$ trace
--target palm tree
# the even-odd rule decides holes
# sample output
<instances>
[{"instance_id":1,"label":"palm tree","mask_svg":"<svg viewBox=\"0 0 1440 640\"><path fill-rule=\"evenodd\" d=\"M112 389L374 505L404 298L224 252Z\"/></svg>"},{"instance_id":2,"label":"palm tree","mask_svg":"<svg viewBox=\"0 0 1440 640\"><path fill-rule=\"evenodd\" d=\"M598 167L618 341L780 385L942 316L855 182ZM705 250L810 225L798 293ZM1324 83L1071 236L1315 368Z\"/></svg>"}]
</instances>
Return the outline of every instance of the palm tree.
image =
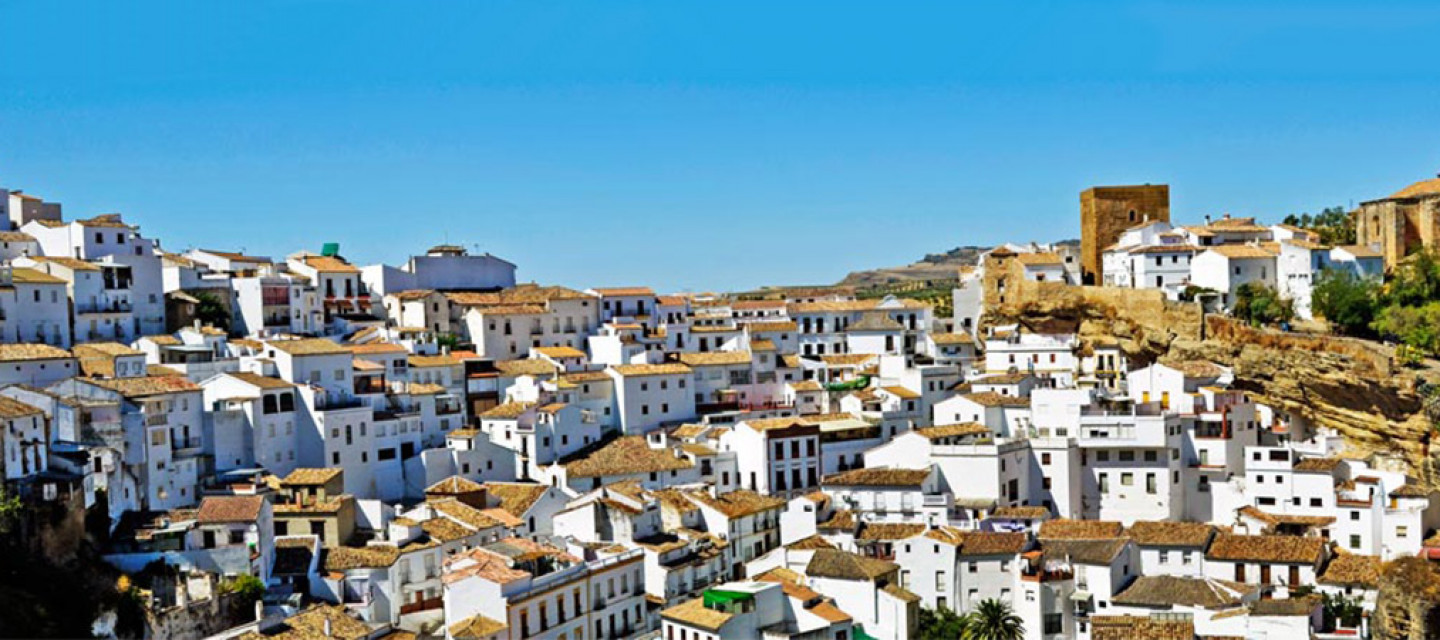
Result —
<instances>
[{"instance_id":1,"label":"palm tree","mask_svg":"<svg viewBox=\"0 0 1440 640\"><path fill-rule=\"evenodd\" d=\"M1025 633L1022 619L1014 613L1009 603L995 599L988 599L980 602L975 609L967 615L965 640L1021 640Z\"/></svg>"}]
</instances>

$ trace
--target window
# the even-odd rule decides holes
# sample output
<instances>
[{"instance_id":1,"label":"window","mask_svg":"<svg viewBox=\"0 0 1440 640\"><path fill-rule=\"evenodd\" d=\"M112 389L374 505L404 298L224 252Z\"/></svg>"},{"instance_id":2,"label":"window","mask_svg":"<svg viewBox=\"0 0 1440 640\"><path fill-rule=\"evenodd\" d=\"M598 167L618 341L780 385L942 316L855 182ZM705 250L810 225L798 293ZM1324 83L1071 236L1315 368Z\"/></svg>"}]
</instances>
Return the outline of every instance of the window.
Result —
<instances>
[{"instance_id":1,"label":"window","mask_svg":"<svg viewBox=\"0 0 1440 640\"><path fill-rule=\"evenodd\" d=\"M1395 534L1397 538L1408 538L1408 526L1397 526L1395 530Z\"/></svg>"},{"instance_id":2,"label":"window","mask_svg":"<svg viewBox=\"0 0 1440 640\"><path fill-rule=\"evenodd\" d=\"M1350 548L1355 549L1359 549L1361 546L1361 536L1357 534L1353 534L1349 536L1349 544Z\"/></svg>"},{"instance_id":3,"label":"window","mask_svg":"<svg viewBox=\"0 0 1440 640\"><path fill-rule=\"evenodd\" d=\"M1127 473L1121 473L1121 486L1133 486L1133 473Z\"/></svg>"}]
</instances>

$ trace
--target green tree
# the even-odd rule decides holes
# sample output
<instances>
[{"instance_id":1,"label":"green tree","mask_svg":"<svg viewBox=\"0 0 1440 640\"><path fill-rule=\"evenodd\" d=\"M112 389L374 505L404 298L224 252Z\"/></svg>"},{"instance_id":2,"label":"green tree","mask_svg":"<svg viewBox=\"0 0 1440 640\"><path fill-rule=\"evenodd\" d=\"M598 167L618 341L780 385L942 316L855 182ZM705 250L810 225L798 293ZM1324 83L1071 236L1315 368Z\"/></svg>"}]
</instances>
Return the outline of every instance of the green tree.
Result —
<instances>
[{"instance_id":1,"label":"green tree","mask_svg":"<svg viewBox=\"0 0 1440 640\"><path fill-rule=\"evenodd\" d=\"M1019 640L1024 637L1025 632L1023 620L1015 614L1009 603L995 599L988 599L980 602L974 611L967 615L968 621L964 638L968 640Z\"/></svg>"},{"instance_id":2,"label":"green tree","mask_svg":"<svg viewBox=\"0 0 1440 640\"><path fill-rule=\"evenodd\" d=\"M1384 300L1386 305L1419 306L1429 302L1440 300L1440 260L1432 250L1427 249L1411 255L1393 269L1391 278L1384 288Z\"/></svg>"},{"instance_id":3,"label":"green tree","mask_svg":"<svg viewBox=\"0 0 1440 640\"><path fill-rule=\"evenodd\" d=\"M0 486L0 533L9 533L18 521L23 506L19 496L8 493L3 486Z\"/></svg>"},{"instance_id":4,"label":"green tree","mask_svg":"<svg viewBox=\"0 0 1440 640\"><path fill-rule=\"evenodd\" d=\"M227 309L216 295L211 293L202 291L192 294L198 301L195 316L205 324L220 329L228 330L230 323L230 315Z\"/></svg>"},{"instance_id":5,"label":"green tree","mask_svg":"<svg viewBox=\"0 0 1440 640\"><path fill-rule=\"evenodd\" d=\"M244 574L239 576L235 579L227 584L222 590L236 593L245 601L252 604L263 596L266 588L263 582L253 575Z\"/></svg>"},{"instance_id":6,"label":"green tree","mask_svg":"<svg viewBox=\"0 0 1440 640\"><path fill-rule=\"evenodd\" d=\"M1292 301L1280 297L1276 291L1258 282L1248 282L1237 288L1233 311L1234 315L1249 324L1258 326L1290 321L1294 316L1294 310Z\"/></svg>"},{"instance_id":7,"label":"green tree","mask_svg":"<svg viewBox=\"0 0 1440 640\"><path fill-rule=\"evenodd\" d=\"M1312 310L1327 320L1342 333L1354 336L1372 336L1371 325L1375 317L1379 294L1379 287L1375 282L1361 278L1349 271L1327 269L1321 273L1312 291Z\"/></svg>"},{"instance_id":8,"label":"green tree","mask_svg":"<svg viewBox=\"0 0 1440 640\"><path fill-rule=\"evenodd\" d=\"M1319 236L1322 243L1334 245L1343 245L1354 244L1356 240L1356 233L1354 219L1343 207L1336 206L1326 208L1317 214L1287 215L1283 223L1315 231Z\"/></svg>"},{"instance_id":9,"label":"green tree","mask_svg":"<svg viewBox=\"0 0 1440 640\"><path fill-rule=\"evenodd\" d=\"M1384 336L1390 336L1410 347L1432 354L1440 352L1440 302L1431 302L1420 306L1389 306L1381 311L1374 322L1374 329Z\"/></svg>"},{"instance_id":10,"label":"green tree","mask_svg":"<svg viewBox=\"0 0 1440 640\"><path fill-rule=\"evenodd\" d=\"M969 617L957 613L947 608L931 609L921 608L918 620L916 640L952 640L963 637L967 631L969 622Z\"/></svg>"}]
</instances>

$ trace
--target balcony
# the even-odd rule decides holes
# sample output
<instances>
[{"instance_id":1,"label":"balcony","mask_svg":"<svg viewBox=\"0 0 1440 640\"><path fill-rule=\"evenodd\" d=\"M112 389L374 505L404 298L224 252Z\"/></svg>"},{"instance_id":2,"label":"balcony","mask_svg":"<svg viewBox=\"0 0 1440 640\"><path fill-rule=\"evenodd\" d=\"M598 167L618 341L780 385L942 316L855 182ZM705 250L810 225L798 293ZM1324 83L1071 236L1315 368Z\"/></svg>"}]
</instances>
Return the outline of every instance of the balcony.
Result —
<instances>
[{"instance_id":1,"label":"balcony","mask_svg":"<svg viewBox=\"0 0 1440 640\"><path fill-rule=\"evenodd\" d=\"M75 308L76 313L122 313L132 311L132 304L128 301L115 300L117 301L100 302L76 303Z\"/></svg>"},{"instance_id":2,"label":"balcony","mask_svg":"<svg viewBox=\"0 0 1440 640\"><path fill-rule=\"evenodd\" d=\"M414 613L443 608L444 602L442 597L428 599L401 605L400 612L401 616Z\"/></svg>"},{"instance_id":3,"label":"balcony","mask_svg":"<svg viewBox=\"0 0 1440 640\"><path fill-rule=\"evenodd\" d=\"M179 454L199 450L202 446L202 439L199 437L192 437L188 438L178 438L172 439L171 444L172 452Z\"/></svg>"},{"instance_id":4,"label":"balcony","mask_svg":"<svg viewBox=\"0 0 1440 640\"><path fill-rule=\"evenodd\" d=\"M164 426L168 424L168 413L147 413L144 417L144 423L146 427L157 426Z\"/></svg>"}]
</instances>

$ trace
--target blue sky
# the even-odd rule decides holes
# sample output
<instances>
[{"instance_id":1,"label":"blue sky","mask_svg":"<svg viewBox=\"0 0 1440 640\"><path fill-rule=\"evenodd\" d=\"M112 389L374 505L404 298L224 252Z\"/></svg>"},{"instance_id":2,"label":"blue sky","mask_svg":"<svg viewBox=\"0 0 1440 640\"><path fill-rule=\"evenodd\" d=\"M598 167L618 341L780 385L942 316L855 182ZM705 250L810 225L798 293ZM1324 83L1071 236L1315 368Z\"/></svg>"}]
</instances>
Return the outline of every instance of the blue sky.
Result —
<instances>
[{"instance_id":1,"label":"blue sky","mask_svg":"<svg viewBox=\"0 0 1440 640\"><path fill-rule=\"evenodd\" d=\"M477 246L518 263L522 279L581 287L648 284L664 290L717 290L833 282L850 270L899 264L959 245L1076 237L1079 190L1094 184L1170 182L1174 215L1188 220L1225 212L1268 219L1381 196L1440 171L1440 72L1432 37L1440 28L1440 7L1423 4L1306 3L1014 3L682 2L532 2L396 2L96 3L0 2L0 183L62 201L71 217L119 210L174 252L197 246L279 255L335 241L354 262L395 262L441 241Z\"/></svg>"}]
</instances>

